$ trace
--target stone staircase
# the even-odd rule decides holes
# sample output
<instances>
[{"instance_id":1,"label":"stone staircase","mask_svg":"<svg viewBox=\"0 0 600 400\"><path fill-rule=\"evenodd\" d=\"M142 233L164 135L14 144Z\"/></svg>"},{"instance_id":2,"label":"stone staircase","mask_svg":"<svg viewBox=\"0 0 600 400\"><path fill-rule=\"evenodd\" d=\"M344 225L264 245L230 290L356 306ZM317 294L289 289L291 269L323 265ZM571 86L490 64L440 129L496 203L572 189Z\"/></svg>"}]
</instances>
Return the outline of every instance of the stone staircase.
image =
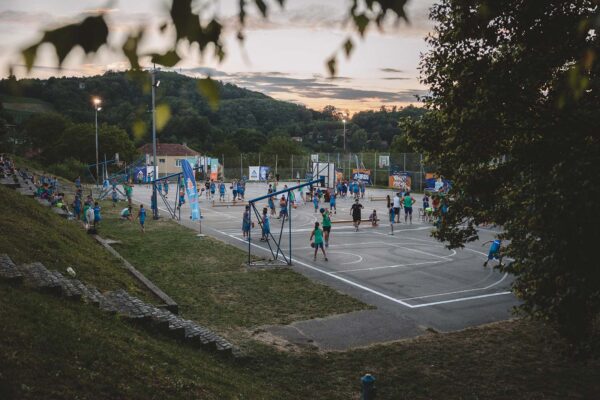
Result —
<instances>
[{"instance_id":1,"label":"stone staircase","mask_svg":"<svg viewBox=\"0 0 600 400\"><path fill-rule=\"evenodd\" d=\"M214 350L220 354L237 355L236 349L226 340L208 329L174 314L169 311L144 302L123 290L119 290L102 293L93 286L85 284L78 280L63 276L59 271L49 270L42 264L37 262L29 264L16 265L7 254L0 254L0 280L15 284L22 284L46 292L74 300L92 304L107 313L116 314L132 321L141 322L147 326L156 328L183 342L200 347Z\"/></svg>"}]
</instances>

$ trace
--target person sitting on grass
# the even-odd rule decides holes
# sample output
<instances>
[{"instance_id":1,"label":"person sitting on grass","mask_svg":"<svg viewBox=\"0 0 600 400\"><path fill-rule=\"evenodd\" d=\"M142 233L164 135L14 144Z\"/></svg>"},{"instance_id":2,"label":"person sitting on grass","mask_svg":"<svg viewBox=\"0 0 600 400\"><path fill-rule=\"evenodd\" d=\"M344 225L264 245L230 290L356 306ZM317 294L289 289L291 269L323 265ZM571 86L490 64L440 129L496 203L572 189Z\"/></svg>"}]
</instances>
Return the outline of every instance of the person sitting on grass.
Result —
<instances>
[{"instance_id":1,"label":"person sitting on grass","mask_svg":"<svg viewBox=\"0 0 600 400\"><path fill-rule=\"evenodd\" d=\"M129 206L125 208L120 212L120 218L121 220L125 220L132 221L132 208L133 207Z\"/></svg>"},{"instance_id":2,"label":"person sitting on grass","mask_svg":"<svg viewBox=\"0 0 600 400\"><path fill-rule=\"evenodd\" d=\"M312 242L310 246L314 248L314 261L316 261L318 251L319 247L324 255L325 261L328 261L324 248L323 237L323 231L319 227L319 222L315 222L315 226L312 232L309 240L312 241L314 236L314 242Z\"/></svg>"},{"instance_id":3,"label":"person sitting on grass","mask_svg":"<svg viewBox=\"0 0 600 400\"><path fill-rule=\"evenodd\" d=\"M372 227L374 227L378 226L378 221L379 221L376 210L373 210L373 211L369 217L369 219L371 223Z\"/></svg>"}]
</instances>

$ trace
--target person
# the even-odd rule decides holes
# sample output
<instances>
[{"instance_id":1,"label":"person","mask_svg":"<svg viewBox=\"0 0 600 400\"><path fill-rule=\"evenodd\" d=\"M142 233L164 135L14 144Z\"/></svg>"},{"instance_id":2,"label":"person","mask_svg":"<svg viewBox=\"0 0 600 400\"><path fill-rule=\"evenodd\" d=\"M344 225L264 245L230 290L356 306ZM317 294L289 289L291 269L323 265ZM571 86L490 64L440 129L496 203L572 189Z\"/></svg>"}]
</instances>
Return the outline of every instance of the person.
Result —
<instances>
[{"instance_id":1,"label":"person","mask_svg":"<svg viewBox=\"0 0 600 400\"><path fill-rule=\"evenodd\" d=\"M319 222L315 222L315 226L312 232L309 240L312 241L312 240L314 236L314 242L311 243L311 246L314 247L314 261L316 261L316 257L318 252L319 247L321 249L324 256L325 261L328 261L325 250L324 251L323 238L323 232L319 227Z\"/></svg>"},{"instance_id":2,"label":"person","mask_svg":"<svg viewBox=\"0 0 600 400\"><path fill-rule=\"evenodd\" d=\"M248 238L249 236L251 224L250 217L250 206L246 205L248 206L245 206L245 210L243 215L242 228L243 236L244 238Z\"/></svg>"},{"instance_id":3,"label":"person","mask_svg":"<svg viewBox=\"0 0 600 400\"><path fill-rule=\"evenodd\" d=\"M151 196L151 209L153 214L153 218L156 219L158 219L158 209L157 196L156 192L153 192Z\"/></svg>"},{"instance_id":4,"label":"person","mask_svg":"<svg viewBox=\"0 0 600 400\"><path fill-rule=\"evenodd\" d=\"M269 217L267 213L267 208L263 208L262 224L263 226L261 241L268 241L268 239L270 232L270 224Z\"/></svg>"},{"instance_id":5,"label":"person","mask_svg":"<svg viewBox=\"0 0 600 400\"><path fill-rule=\"evenodd\" d=\"M210 190L210 198L211 200L214 199L215 194L216 190L216 185L214 181L212 180L211 179L209 188ZM207 197L208 195L208 190L207 192Z\"/></svg>"},{"instance_id":6,"label":"person","mask_svg":"<svg viewBox=\"0 0 600 400\"><path fill-rule=\"evenodd\" d=\"M330 212L324 208L320 208L320 212L322 216L322 224L323 228L324 238L325 247L329 247L329 240L331 229L331 225L332 227L330 216Z\"/></svg>"},{"instance_id":7,"label":"person","mask_svg":"<svg viewBox=\"0 0 600 400\"><path fill-rule=\"evenodd\" d=\"M433 212L436 213L439 208L440 204L440 197L437 195L433 195L432 198L432 202Z\"/></svg>"},{"instance_id":8,"label":"person","mask_svg":"<svg viewBox=\"0 0 600 400\"><path fill-rule=\"evenodd\" d=\"M416 200L411 196L410 192L406 192L403 199L404 210L405 220L405 224L407 221L407 217L410 221L410 224L412 224L412 207Z\"/></svg>"},{"instance_id":9,"label":"person","mask_svg":"<svg viewBox=\"0 0 600 400\"><path fill-rule=\"evenodd\" d=\"M141 204L137 215L137 219L139 219L140 224L142 233L145 233L145 227L146 211L143 205L144 204Z\"/></svg>"},{"instance_id":10,"label":"person","mask_svg":"<svg viewBox=\"0 0 600 400\"><path fill-rule=\"evenodd\" d=\"M212 198L214 195L214 191L211 191L211 194L209 194L209 190L211 189L212 185L212 181L211 179L210 184L208 179L206 179L204 185L204 191L207 199L212 199Z\"/></svg>"},{"instance_id":11,"label":"person","mask_svg":"<svg viewBox=\"0 0 600 400\"><path fill-rule=\"evenodd\" d=\"M331 195L329 189L326 189L323 196L323 199L325 203L329 203L330 201L330 197Z\"/></svg>"},{"instance_id":12,"label":"person","mask_svg":"<svg viewBox=\"0 0 600 400\"><path fill-rule=\"evenodd\" d=\"M164 189L164 193L167 198L168 196L169 188L169 184L168 180L165 180L164 183L163 187Z\"/></svg>"},{"instance_id":13,"label":"person","mask_svg":"<svg viewBox=\"0 0 600 400\"><path fill-rule=\"evenodd\" d=\"M353 218L354 228L355 226L355 231L358 232L360 223L361 221L361 211L363 207L361 203L360 205L359 199L355 199L355 203L352 206L350 212Z\"/></svg>"},{"instance_id":14,"label":"person","mask_svg":"<svg viewBox=\"0 0 600 400\"><path fill-rule=\"evenodd\" d=\"M127 199L128 203L131 207L132 203L132 186L127 184L123 184L123 186Z\"/></svg>"},{"instance_id":15,"label":"person","mask_svg":"<svg viewBox=\"0 0 600 400\"><path fill-rule=\"evenodd\" d=\"M295 192L292 190L290 191L289 192L289 198L290 206L291 206L295 209L297 207L296 202Z\"/></svg>"},{"instance_id":16,"label":"person","mask_svg":"<svg viewBox=\"0 0 600 400\"><path fill-rule=\"evenodd\" d=\"M272 216L276 215L274 200L274 196L270 196L268 200L268 206L270 211L270 215Z\"/></svg>"},{"instance_id":17,"label":"person","mask_svg":"<svg viewBox=\"0 0 600 400\"><path fill-rule=\"evenodd\" d=\"M361 180L360 185L361 198L364 199L364 197L366 189L366 183L362 181Z\"/></svg>"},{"instance_id":18,"label":"person","mask_svg":"<svg viewBox=\"0 0 600 400\"><path fill-rule=\"evenodd\" d=\"M379 221L376 210L373 210L373 211L369 217L369 219L371 222L372 227L374 227L378 226L378 221Z\"/></svg>"},{"instance_id":19,"label":"person","mask_svg":"<svg viewBox=\"0 0 600 400\"><path fill-rule=\"evenodd\" d=\"M118 201L118 196L117 192L115 188L113 188L112 191L112 202L113 208L117 206L116 205Z\"/></svg>"},{"instance_id":20,"label":"person","mask_svg":"<svg viewBox=\"0 0 600 400\"><path fill-rule=\"evenodd\" d=\"M399 192L394 196L393 201L394 214L396 218L396 222L399 223L400 221L400 205L401 203L400 194Z\"/></svg>"},{"instance_id":21,"label":"person","mask_svg":"<svg viewBox=\"0 0 600 400\"><path fill-rule=\"evenodd\" d=\"M288 216L287 203L286 199L284 195L282 195L279 202L280 207L280 211L278 219L282 219L283 217L284 221L287 217Z\"/></svg>"},{"instance_id":22,"label":"person","mask_svg":"<svg viewBox=\"0 0 600 400\"><path fill-rule=\"evenodd\" d=\"M389 193L386 197L387 205L387 209L390 210L388 209L392 207L391 203L391 199Z\"/></svg>"},{"instance_id":23,"label":"person","mask_svg":"<svg viewBox=\"0 0 600 400\"><path fill-rule=\"evenodd\" d=\"M495 239L493 240L487 241L482 244L482 247L489 243L491 243L487 258L487 259L482 266L487 267L489 261L493 259L497 259L499 263L499 266L502 266L502 256L500 251L501 247L501 240L499 239Z\"/></svg>"},{"instance_id":24,"label":"person","mask_svg":"<svg viewBox=\"0 0 600 400\"><path fill-rule=\"evenodd\" d=\"M225 201L225 186L224 182L221 181L219 185L219 192L220 196L219 200L221 201Z\"/></svg>"},{"instance_id":25,"label":"person","mask_svg":"<svg viewBox=\"0 0 600 400\"><path fill-rule=\"evenodd\" d=\"M75 197L73 202L72 205L74 213L76 219L79 219L81 214L81 199L78 194Z\"/></svg>"},{"instance_id":26,"label":"person","mask_svg":"<svg viewBox=\"0 0 600 400\"><path fill-rule=\"evenodd\" d=\"M336 206L336 202L337 194L333 193L330 198L330 210L334 210L333 211L335 215L337 210Z\"/></svg>"},{"instance_id":27,"label":"person","mask_svg":"<svg viewBox=\"0 0 600 400\"><path fill-rule=\"evenodd\" d=\"M314 213L317 213L319 204L319 199L318 195L314 194L313 193L312 199L314 207Z\"/></svg>"},{"instance_id":28,"label":"person","mask_svg":"<svg viewBox=\"0 0 600 400\"><path fill-rule=\"evenodd\" d=\"M160 193L158 194L162 193L162 181L158 180L160 181L157 181L156 186L156 190Z\"/></svg>"},{"instance_id":29,"label":"person","mask_svg":"<svg viewBox=\"0 0 600 400\"><path fill-rule=\"evenodd\" d=\"M235 202L237 200L238 194L238 188L237 181L235 180L233 180L232 185L231 185L233 201Z\"/></svg>"},{"instance_id":30,"label":"person","mask_svg":"<svg viewBox=\"0 0 600 400\"><path fill-rule=\"evenodd\" d=\"M185 191L183 187L181 187L179 191L179 197L178 208L181 209L181 207L184 203L185 205Z\"/></svg>"},{"instance_id":31,"label":"person","mask_svg":"<svg viewBox=\"0 0 600 400\"><path fill-rule=\"evenodd\" d=\"M268 190L268 194L270 194L274 192L272 186L272 184L269 184Z\"/></svg>"},{"instance_id":32,"label":"person","mask_svg":"<svg viewBox=\"0 0 600 400\"><path fill-rule=\"evenodd\" d=\"M132 219L132 207L130 206L123 208L122 211L120 213L120 219L123 220L127 220L131 221Z\"/></svg>"},{"instance_id":33,"label":"person","mask_svg":"<svg viewBox=\"0 0 600 400\"><path fill-rule=\"evenodd\" d=\"M388 209L390 226L391 232L390 230L390 235L394 235L394 229L395 215L395 211L394 207L390 206Z\"/></svg>"},{"instance_id":34,"label":"person","mask_svg":"<svg viewBox=\"0 0 600 400\"><path fill-rule=\"evenodd\" d=\"M97 202L94 203L93 214L93 224L94 228L97 228L102 218L101 217L101 208Z\"/></svg>"},{"instance_id":35,"label":"person","mask_svg":"<svg viewBox=\"0 0 600 400\"><path fill-rule=\"evenodd\" d=\"M94 225L94 209L91 205L87 204L86 206L87 208L85 211L85 217L84 219L86 230L89 230L92 226L93 223Z\"/></svg>"},{"instance_id":36,"label":"person","mask_svg":"<svg viewBox=\"0 0 600 400\"><path fill-rule=\"evenodd\" d=\"M80 189L81 187L81 179L79 175L75 180L75 185L77 189Z\"/></svg>"},{"instance_id":37,"label":"person","mask_svg":"<svg viewBox=\"0 0 600 400\"><path fill-rule=\"evenodd\" d=\"M423 205L423 215L425 222L429 222L432 209L431 210L430 205L429 201L430 201L428 194L425 194L422 201Z\"/></svg>"}]
</instances>

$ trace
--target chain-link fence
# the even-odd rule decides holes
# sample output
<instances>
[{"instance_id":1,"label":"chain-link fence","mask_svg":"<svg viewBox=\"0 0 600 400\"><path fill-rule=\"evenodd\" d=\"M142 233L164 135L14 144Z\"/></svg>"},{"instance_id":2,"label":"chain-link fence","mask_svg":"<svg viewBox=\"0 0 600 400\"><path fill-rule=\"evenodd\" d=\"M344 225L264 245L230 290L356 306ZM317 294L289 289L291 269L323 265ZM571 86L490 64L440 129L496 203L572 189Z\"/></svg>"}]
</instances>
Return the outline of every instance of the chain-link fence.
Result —
<instances>
[{"instance_id":1,"label":"chain-link fence","mask_svg":"<svg viewBox=\"0 0 600 400\"><path fill-rule=\"evenodd\" d=\"M281 180L304 180L310 176L313 162L333 163L337 172L345 179L351 179L353 173L358 171L369 175L372 184L381 187L390 187L393 181L390 177L396 174L403 174L410 178L412 191L422 191L425 187L425 175L428 170L422 162L422 155L415 153L395 153L364 152L360 153L326 153L299 155L244 153L237 156L220 157L220 162L224 165L223 176L225 180L239 179L243 177L249 178L250 167L267 167L269 177L274 178L277 174Z\"/></svg>"}]
</instances>

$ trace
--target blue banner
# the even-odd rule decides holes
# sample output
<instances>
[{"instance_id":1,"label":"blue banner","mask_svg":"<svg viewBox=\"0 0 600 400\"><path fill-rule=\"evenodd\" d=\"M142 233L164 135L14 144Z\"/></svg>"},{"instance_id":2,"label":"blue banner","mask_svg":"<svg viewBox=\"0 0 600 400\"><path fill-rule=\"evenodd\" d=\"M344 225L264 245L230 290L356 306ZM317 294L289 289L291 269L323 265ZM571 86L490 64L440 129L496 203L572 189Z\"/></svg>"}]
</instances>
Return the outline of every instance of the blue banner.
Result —
<instances>
[{"instance_id":1,"label":"blue banner","mask_svg":"<svg viewBox=\"0 0 600 400\"><path fill-rule=\"evenodd\" d=\"M191 209L191 214L192 220L200 220L200 210L198 200L198 196L194 174L194 172L190 164L187 160L183 159L181 162L182 169L185 186L187 193L189 202Z\"/></svg>"}]
</instances>

